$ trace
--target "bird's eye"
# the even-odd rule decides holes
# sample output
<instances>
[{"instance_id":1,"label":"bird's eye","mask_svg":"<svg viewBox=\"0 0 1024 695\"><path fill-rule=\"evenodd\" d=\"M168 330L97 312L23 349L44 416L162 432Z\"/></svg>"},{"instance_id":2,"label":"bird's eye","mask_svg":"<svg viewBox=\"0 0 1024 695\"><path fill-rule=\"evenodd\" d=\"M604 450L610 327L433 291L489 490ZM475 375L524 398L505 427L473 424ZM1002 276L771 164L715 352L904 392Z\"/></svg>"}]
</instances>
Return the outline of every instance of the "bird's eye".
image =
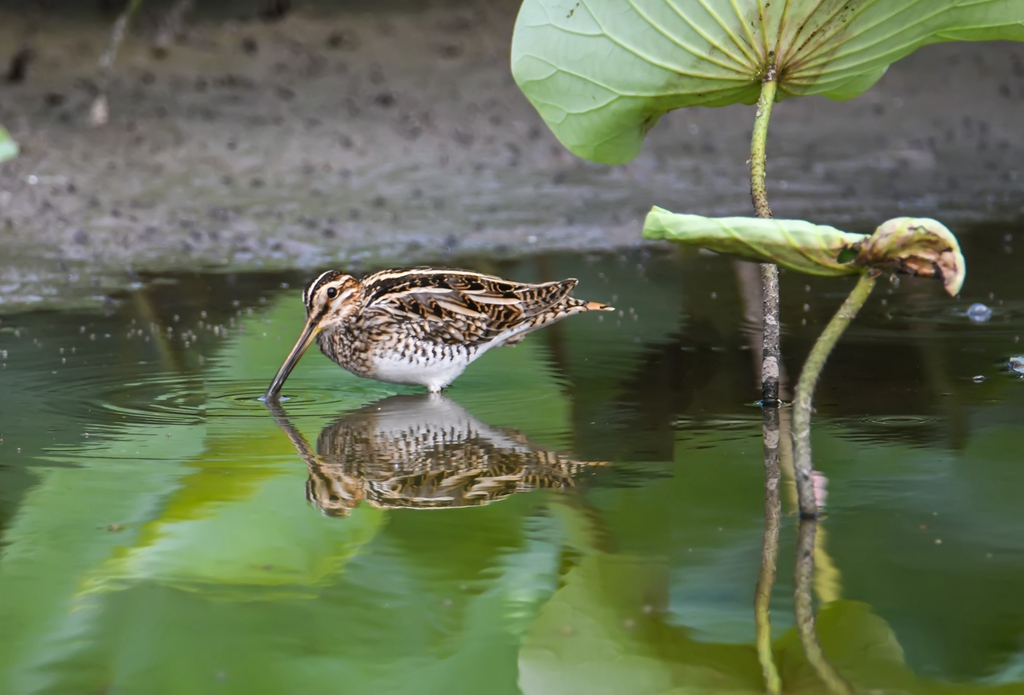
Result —
<instances>
[{"instance_id":1,"label":"bird's eye","mask_svg":"<svg viewBox=\"0 0 1024 695\"><path fill-rule=\"evenodd\" d=\"M337 288L333 287L329 287L326 292L328 299L333 299L337 296L338 292Z\"/></svg>"}]
</instances>

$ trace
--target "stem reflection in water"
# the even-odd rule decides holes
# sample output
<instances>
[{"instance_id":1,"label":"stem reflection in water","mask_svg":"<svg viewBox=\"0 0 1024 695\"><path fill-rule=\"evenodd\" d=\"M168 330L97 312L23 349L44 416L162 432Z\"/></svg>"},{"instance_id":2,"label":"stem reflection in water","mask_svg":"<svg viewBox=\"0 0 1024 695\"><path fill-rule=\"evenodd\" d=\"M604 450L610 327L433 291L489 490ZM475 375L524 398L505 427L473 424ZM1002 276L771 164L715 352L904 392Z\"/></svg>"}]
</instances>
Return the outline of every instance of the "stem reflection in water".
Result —
<instances>
[{"instance_id":1,"label":"stem reflection in water","mask_svg":"<svg viewBox=\"0 0 1024 695\"><path fill-rule=\"evenodd\" d=\"M797 628L802 646L809 662L830 692L840 695L852 695L853 689L824 655L815 627L812 590L814 581L815 563L815 542L818 520L813 518L800 519L795 577L794 608Z\"/></svg>"},{"instance_id":2,"label":"stem reflection in water","mask_svg":"<svg viewBox=\"0 0 1024 695\"><path fill-rule=\"evenodd\" d=\"M770 603L777 572L779 539L781 523L781 493L780 489L783 449L787 441L782 435L782 409L762 404L765 477L765 496L764 527L761 552L761 563L755 593L755 644L763 675L766 692L775 695L781 692L782 681L772 653L772 640ZM761 317L763 290L757 265L737 260L733 265L744 310L745 320L752 325L758 323ZM753 358L755 378L760 378L762 374L763 355L761 349L763 330L749 333L751 354ZM781 399L786 387L785 371L780 360L778 392ZM788 470L792 469L791 451L786 450Z\"/></svg>"},{"instance_id":3,"label":"stem reflection in water","mask_svg":"<svg viewBox=\"0 0 1024 695\"><path fill-rule=\"evenodd\" d=\"M764 677L767 692L774 694L781 692L782 686L780 675L773 659L770 614L770 600L776 576L781 515L780 485L781 475L779 448L780 436L779 417L780 409L776 407L765 407L763 424L765 476L765 526L763 536L761 564L755 597L756 646Z\"/></svg>"},{"instance_id":4,"label":"stem reflection in water","mask_svg":"<svg viewBox=\"0 0 1024 695\"><path fill-rule=\"evenodd\" d=\"M278 404L267 403L279 427L285 432L310 470L305 492L308 500L327 516L345 516L362 501L379 508L449 508L482 505L537 488L574 489L578 475L601 463L581 462L541 447L516 430L495 428L478 420L457 403L441 395L392 396L342 415L319 434L315 452Z\"/></svg>"}]
</instances>

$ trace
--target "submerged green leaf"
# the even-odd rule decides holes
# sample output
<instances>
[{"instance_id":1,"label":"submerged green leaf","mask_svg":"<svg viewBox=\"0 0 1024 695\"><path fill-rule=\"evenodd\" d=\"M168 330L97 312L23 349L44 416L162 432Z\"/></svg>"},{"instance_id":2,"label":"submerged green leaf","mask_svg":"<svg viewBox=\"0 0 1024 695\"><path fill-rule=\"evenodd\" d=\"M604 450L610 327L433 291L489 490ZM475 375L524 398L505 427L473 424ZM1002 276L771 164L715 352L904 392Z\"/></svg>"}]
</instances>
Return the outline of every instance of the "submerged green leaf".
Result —
<instances>
[{"instance_id":1,"label":"submerged green leaf","mask_svg":"<svg viewBox=\"0 0 1024 695\"><path fill-rule=\"evenodd\" d=\"M765 219L748 217L710 218L697 215L677 214L655 206L647 216L643 232L645 238L659 240L671 240L753 260L772 262L805 273L819 275L842 275L859 272L858 268L848 262L839 262L846 252L867 239L867 235L844 232L826 225L818 225L800 220Z\"/></svg>"},{"instance_id":2,"label":"submerged green leaf","mask_svg":"<svg viewBox=\"0 0 1024 695\"><path fill-rule=\"evenodd\" d=\"M0 126L0 163L17 157L19 153L19 145L10 136L6 129Z\"/></svg>"},{"instance_id":3,"label":"submerged green leaf","mask_svg":"<svg viewBox=\"0 0 1024 695\"><path fill-rule=\"evenodd\" d=\"M767 67L775 62L779 82L778 97L820 95L847 100L865 91L883 75L888 65L926 44L955 40L1024 40L1024 0L791 0L774 4L763 0L670 0L524 0L514 28L511 61L514 79L559 139L574 155L612 165L631 160L640 150L645 133L669 110L695 105L710 106L755 102Z\"/></svg>"},{"instance_id":4,"label":"submerged green leaf","mask_svg":"<svg viewBox=\"0 0 1024 695\"><path fill-rule=\"evenodd\" d=\"M871 236L847 232L825 225L819 225L800 220L765 219L748 217L710 218L697 215L677 214L655 206L647 216L643 232L645 239L670 240L752 260L775 263L800 272L817 275L841 275L861 273L866 270L895 272L940 279L949 295L956 295L961 289L966 273L966 264L955 236L942 224L930 218L894 218L880 225Z\"/></svg>"}]
</instances>

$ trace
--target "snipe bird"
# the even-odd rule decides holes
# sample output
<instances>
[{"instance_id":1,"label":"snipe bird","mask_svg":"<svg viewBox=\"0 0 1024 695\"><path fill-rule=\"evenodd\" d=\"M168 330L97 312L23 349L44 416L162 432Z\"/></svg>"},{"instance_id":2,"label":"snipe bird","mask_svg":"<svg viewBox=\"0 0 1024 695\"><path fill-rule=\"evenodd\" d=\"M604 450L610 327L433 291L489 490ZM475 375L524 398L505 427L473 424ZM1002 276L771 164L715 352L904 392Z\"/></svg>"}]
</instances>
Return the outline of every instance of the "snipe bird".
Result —
<instances>
[{"instance_id":1,"label":"snipe bird","mask_svg":"<svg viewBox=\"0 0 1024 695\"><path fill-rule=\"evenodd\" d=\"M302 295L308 317L302 333L263 396L266 401L276 400L285 381L313 340L327 357L355 375L393 383L423 385L433 394L447 387L475 360L492 348L517 343L528 333L566 317L588 311L613 311L613 307L568 296L578 282L574 278L538 284L520 283L471 271L428 268L377 271L361 280L333 269L323 273L309 284Z\"/></svg>"}]
</instances>

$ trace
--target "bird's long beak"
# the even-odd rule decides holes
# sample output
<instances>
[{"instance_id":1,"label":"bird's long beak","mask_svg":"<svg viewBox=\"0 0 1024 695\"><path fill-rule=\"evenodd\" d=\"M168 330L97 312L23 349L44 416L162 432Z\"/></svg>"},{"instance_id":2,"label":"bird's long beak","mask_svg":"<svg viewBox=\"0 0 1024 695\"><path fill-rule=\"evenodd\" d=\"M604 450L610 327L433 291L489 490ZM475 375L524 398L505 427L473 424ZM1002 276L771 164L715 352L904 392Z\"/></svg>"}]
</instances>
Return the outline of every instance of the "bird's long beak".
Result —
<instances>
[{"instance_id":1,"label":"bird's long beak","mask_svg":"<svg viewBox=\"0 0 1024 695\"><path fill-rule=\"evenodd\" d=\"M310 316L299 338L293 347L282 365L273 379L264 396L265 401L270 402L278 399L282 386L307 349L322 329L320 323L319 317Z\"/></svg>"}]
</instances>

